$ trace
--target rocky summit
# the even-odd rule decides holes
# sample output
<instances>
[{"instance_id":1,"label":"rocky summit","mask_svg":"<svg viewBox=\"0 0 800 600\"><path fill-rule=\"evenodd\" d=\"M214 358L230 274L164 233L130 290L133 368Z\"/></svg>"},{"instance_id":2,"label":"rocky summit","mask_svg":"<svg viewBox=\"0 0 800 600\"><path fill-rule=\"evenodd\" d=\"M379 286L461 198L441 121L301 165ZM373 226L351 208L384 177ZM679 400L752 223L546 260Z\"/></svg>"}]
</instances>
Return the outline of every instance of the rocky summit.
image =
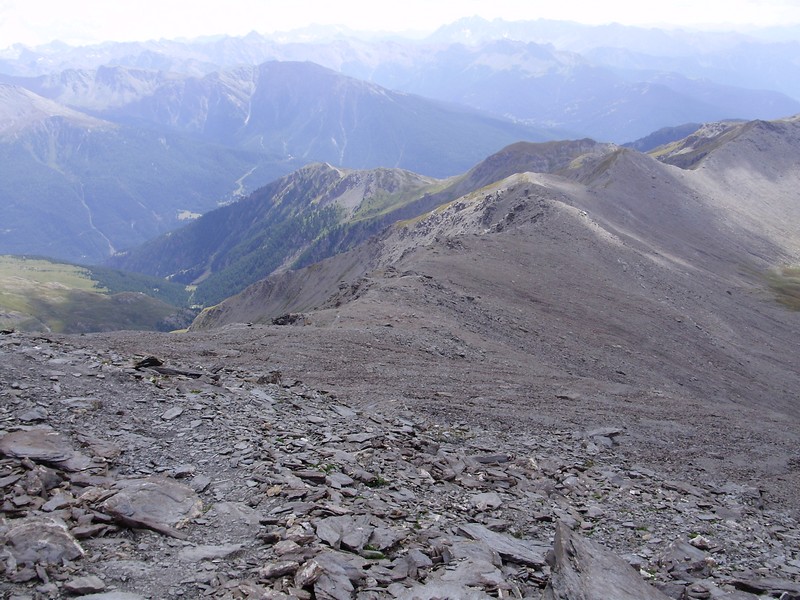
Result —
<instances>
[{"instance_id":1,"label":"rocky summit","mask_svg":"<svg viewBox=\"0 0 800 600\"><path fill-rule=\"evenodd\" d=\"M636 442L625 427L576 428L569 420L528 430L413 409L413 405L353 403L277 369L266 344L257 353L247 340L269 340L269 331L294 329L276 325L219 332L214 351L196 341L182 345L165 336L136 338L154 351L147 355L127 338L47 336L6 332L0 336L0 558L3 570L0 591L5 599L72 598L123 600L167 598L428 599L529 598L607 600L800 598L800 529L788 506L768 501L757 486L687 470L683 479L637 461Z\"/></svg>"}]
</instances>

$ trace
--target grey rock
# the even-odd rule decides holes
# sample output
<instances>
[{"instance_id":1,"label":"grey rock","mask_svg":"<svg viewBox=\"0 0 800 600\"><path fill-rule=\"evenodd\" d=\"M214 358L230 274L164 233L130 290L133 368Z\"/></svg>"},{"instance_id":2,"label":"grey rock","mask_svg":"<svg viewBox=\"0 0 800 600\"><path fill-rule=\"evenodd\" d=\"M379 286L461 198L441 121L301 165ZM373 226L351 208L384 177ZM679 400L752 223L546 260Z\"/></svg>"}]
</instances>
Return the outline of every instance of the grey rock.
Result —
<instances>
[{"instance_id":1,"label":"grey rock","mask_svg":"<svg viewBox=\"0 0 800 600\"><path fill-rule=\"evenodd\" d=\"M497 508L502 505L502 500L498 493L492 492L486 492L484 493L476 494L470 498L470 504L480 511L484 511Z\"/></svg>"},{"instance_id":2,"label":"grey rock","mask_svg":"<svg viewBox=\"0 0 800 600\"><path fill-rule=\"evenodd\" d=\"M355 589L355 585L362 581L365 577L363 571L355 565L350 557L337 552L328 551L318 555L311 561L318 566L320 573L313 585L315 597L319 600L350 600Z\"/></svg>"},{"instance_id":3,"label":"grey rock","mask_svg":"<svg viewBox=\"0 0 800 600\"><path fill-rule=\"evenodd\" d=\"M312 586L323 574L323 569L321 565L313 559L307 562L296 572L294 580L296 587L302 589Z\"/></svg>"},{"instance_id":4,"label":"grey rock","mask_svg":"<svg viewBox=\"0 0 800 600\"><path fill-rule=\"evenodd\" d=\"M20 412L17 416L20 422L31 423L45 421L48 416L47 410L40 406L33 407L34 408Z\"/></svg>"},{"instance_id":5,"label":"grey rock","mask_svg":"<svg viewBox=\"0 0 800 600\"><path fill-rule=\"evenodd\" d=\"M183 548L178 554L178 559L183 562L198 562L204 560L210 560L228 557L240 551L245 546L242 544L226 544L224 545L207 545Z\"/></svg>"},{"instance_id":6,"label":"grey rock","mask_svg":"<svg viewBox=\"0 0 800 600\"><path fill-rule=\"evenodd\" d=\"M352 419L356 417L358 413L354 410L346 406L342 405L333 405L329 408L333 411L340 416L346 419Z\"/></svg>"},{"instance_id":7,"label":"grey rock","mask_svg":"<svg viewBox=\"0 0 800 600\"><path fill-rule=\"evenodd\" d=\"M64 493L58 493L49 499L41 508L45 512L50 512L64 508L71 505L75 500L70 494Z\"/></svg>"},{"instance_id":8,"label":"grey rock","mask_svg":"<svg viewBox=\"0 0 800 600\"><path fill-rule=\"evenodd\" d=\"M472 523L457 527L462 533L475 540L481 541L505 559L516 563L534 566L541 566L545 564L545 557L549 547L526 540L520 540L504 534L493 532L483 525Z\"/></svg>"},{"instance_id":9,"label":"grey rock","mask_svg":"<svg viewBox=\"0 0 800 600\"><path fill-rule=\"evenodd\" d=\"M396 596L398 600L440 600L444 599L473 600L482 600L497 599L496 595L492 596L481 590L475 589L471 589L459 583L438 580L434 580L423 584L418 584Z\"/></svg>"},{"instance_id":10,"label":"grey rock","mask_svg":"<svg viewBox=\"0 0 800 600\"><path fill-rule=\"evenodd\" d=\"M68 440L61 434L50 429L32 429L25 431L19 431L7 434L0 438L0 453L10 457L21 458L29 458L34 461L48 463L68 471L78 471L90 468L93 464L91 460L75 451Z\"/></svg>"},{"instance_id":11,"label":"grey rock","mask_svg":"<svg viewBox=\"0 0 800 600\"><path fill-rule=\"evenodd\" d=\"M667 596L645 582L638 573L623 560L600 545L584 538L559 522L556 527L551 578L544 592L544 600L641 600L669 600Z\"/></svg>"},{"instance_id":12,"label":"grey rock","mask_svg":"<svg viewBox=\"0 0 800 600\"><path fill-rule=\"evenodd\" d=\"M151 477L143 479L124 480L117 483L118 492L106 500L102 505L104 510L122 524L127 526L148 528L173 537L184 538L186 536L176 530L201 514L202 502L191 488L168 478L160 477Z\"/></svg>"},{"instance_id":13,"label":"grey rock","mask_svg":"<svg viewBox=\"0 0 800 600\"><path fill-rule=\"evenodd\" d=\"M67 560L74 560L84 555L84 551L71 534L64 523L54 519L32 517L18 524L14 525L0 538L17 563L23 565L58 565Z\"/></svg>"},{"instance_id":14,"label":"grey rock","mask_svg":"<svg viewBox=\"0 0 800 600\"><path fill-rule=\"evenodd\" d=\"M173 420L178 417L183 413L183 407L172 407L163 413L161 416L162 419L168 421Z\"/></svg>"},{"instance_id":15,"label":"grey rock","mask_svg":"<svg viewBox=\"0 0 800 600\"><path fill-rule=\"evenodd\" d=\"M69 581L64 584L64 589L69 592L75 594L92 594L102 592L106 587L105 583L99 577L91 575L92 576L79 577Z\"/></svg>"},{"instance_id":16,"label":"grey rock","mask_svg":"<svg viewBox=\"0 0 800 600\"><path fill-rule=\"evenodd\" d=\"M681 539L671 543L667 549L658 558L658 564L661 566L675 578L690 581L699 578L706 578L710 573L710 569L705 552Z\"/></svg>"},{"instance_id":17,"label":"grey rock","mask_svg":"<svg viewBox=\"0 0 800 600\"><path fill-rule=\"evenodd\" d=\"M343 473L336 472L328 475L326 479L327 485L334 488L339 489L353 485L354 481L351 477Z\"/></svg>"},{"instance_id":18,"label":"grey rock","mask_svg":"<svg viewBox=\"0 0 800 600\"><path fill-rule=\"evenodd\" d=\"M81 600L146 600L145 596L134 593L115 591L110 592L105 592L94 594L85 595L80 597Z\"/></svg>"},{"instance_id":19,"label":"grey rock","mask_svg":"<svg viewBox=\"0 0 800 600\"><path fill-rule=\"evenodd\" d=\"M355 518L346 515L325 518L318 523L316 528L317 536L335 549L342 547L355 551L360 551L370 538L374 529L369 523L369 518L364 516Z\"/></svg>"},{"instance_id":20,"label":"grey rock","mask_svg":"<svg viewBox=\"0 0 800 600\"><path fill-rule=\"evenodd\" d=\"M189 483L190 487L199 493L204 492L208 487L211 483L210 477L200 474L202 475L195 475Z\"/></svg>"},{"instance_id":21,"label":"grey rock","mask_svg":"<svg viewBox=\"0 0 800 600\"><path fill-rule=\"evenodd\" d=\"M373 530L368 542L372 546L383 551L387 550L393 547L406 537L406 532L401 530L392 529L387 527L378 527Z\"/></svg>"},{"instance_id":22,"label":"grey rock","mask_svg":"<svg viewBox=\"0 0 800 600\"><path fill-rule=\"evenodd\" d=\"M503 574L497 567L489 562L481 560L468 559L461 562L452 570L447 570L442 573L440 577L441 581L457 582L468 587L474 587L491 590L506 589L510 589L510 587L504 580Z\"/></svg>"},{"instance_id":23,"label":"grey rock","mask_svg":"<svg viewBox=\"0 0 800 600\"><path fill-rule=\"evenodd\" d=\"M450 552L454 560L462 559L486 562L498 567L502 566L502 560L499 554L485 543L481 541L460 538L452 541L450 548Z\"/></svg>"},{"instance_id":24,"label":"grey rock","mask_svg":"<svg viewBox=\"0 0 800 600\"><path fill-rule=\"evenodd\" d=\"M783 599L785 593L788 597L787 600L793 600L800 597L800 583L772 577L768 577L746 576L747 577L737 577L731 583L738 589L747 592L758 594L762 594L766 593L772 596L779 596Z\"/></svg>"},{"instance_id":25,"label":"grey rock","mask_svg":"<svg viewBox=\"0 0 800 600\"><path fill-rule=\"evenodd\" d=\"M292 561L282 561L275 563L270 563L264 566L260 571L261 578L269 579L294 574L296 573L300 566L298 562Z\"/></svg>"},{"instance_id":26,"label":"grey rock","mask_svg":"<svg viewBox=\"0 0 800 600\"><path fill-rule=\"evenodd\" d=\"M121 448L117 445L107 440L83 433L76 436L79 442L86 445L90 453L94 456L109 460L113 460L119 457L121 453Z\"/></svg>"}]
</instances>

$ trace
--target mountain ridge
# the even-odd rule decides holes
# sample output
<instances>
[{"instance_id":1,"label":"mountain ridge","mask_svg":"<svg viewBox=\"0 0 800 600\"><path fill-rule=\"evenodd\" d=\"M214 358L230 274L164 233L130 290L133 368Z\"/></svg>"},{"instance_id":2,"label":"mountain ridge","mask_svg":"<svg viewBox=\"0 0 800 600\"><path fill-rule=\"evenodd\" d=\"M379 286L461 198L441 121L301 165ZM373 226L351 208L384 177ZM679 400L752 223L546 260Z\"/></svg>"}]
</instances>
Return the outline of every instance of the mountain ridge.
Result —
<instances>
[{"instance_id":1,"label":"mountain ridge","mask_svg":"<svg viewBox=\"0 0 800 600\"><path fill-rule=\"evenodd\" d=\"M11 199L0 211L5 227L0 239L0 250L7 253L48 255L95 263L120 250L132 247L279 177L308 162L323 161L348 167L410 164L418 171L443 175L462 171L490 152L519 139L540 137L532 128L465 109L389 91L372 84L348 78L309 63L274 63L201 78L162 76L117 68L70 75L71 87L58 83L48 93L91 110L91 117L18 88L4 88L6 128L12 123L11 115L24 111L26 126L15 136L5 136L0 147L0 197ZM99 111L100 101L115 104Z\"/></svg>"},{"instance_id":2,"label":"mountain ridge","mask_svg":"<svg viewBox=\"0 0 800 600\"><path fill-rule=\"evenodd\" d=\"M743 126L750 139L735 138L703 158L700 169L684 170L629 149L614 148L601 159L558 173L519 173L460 197L412 221L399 223L361 247L302 270L275 275L200 314L192 328L203 330L244 322L269 323L283 313L302 313L308 326L320 335L350 327L366 317L371 323L392 322L392 310L431 311L459 337L475 331L503 346L526 348L551 367L608 381L651 381L656 372L664 385L696 389L704 352L727 374L714 379L719 393L736 395L735 381L766 406L783 411L799 410L788 395L761 394L759 382L786 371L793 342L793 314L776 303L762 274L783 264L800 262L800 238L790 225L800 209L796 201L797 178L791 158L777 164L785 175L729 180L731 171L721 165L724 152L745 161L771 162L763 153L767 143L785 152L784 142L798 156L798 120L785 121ZM589 326L586 339L558 337L566 329L577 332ZM787 350L779 358L766 351L774 342ZM633 375L630 370L643 361L649 366ZM499 319L498 330L492 331L493 314ZM574 358L566 362L558 347ZM680 354L687 343L691 357Z\"/></svg>"},{"instance_id":3,"label":"mountain ridge","mask_svg":"<svg viewBox=\"0 0 800 600\"><path fill-rule=\"evenodd\" d=\"M560 127L570 137L589 136L603 141L628 142L662 127L689 121L713 121L727 118L772 119L799 111L800 91L794 83L797 66L791 62L792 44L742 34L675 31L619 26L591 26L543 20L520 22L470 20L450 24L449 29L477 32L468 42L442 34L449 26L425 40L364 39L342 34L320 38L250 35L238 38L151 42L101 47L81 63L81 50L57 55L66 61L50 70L93 67L110 64L161 71L177 71L200 77L243 64L256 64L268 61L312 61L345 74L390 88L472 106L546 127ZM589 90L594 102L585 103L574 87ZM37 64L46 65L54 55L44 48Z\"/></svg>"}]
</instances>

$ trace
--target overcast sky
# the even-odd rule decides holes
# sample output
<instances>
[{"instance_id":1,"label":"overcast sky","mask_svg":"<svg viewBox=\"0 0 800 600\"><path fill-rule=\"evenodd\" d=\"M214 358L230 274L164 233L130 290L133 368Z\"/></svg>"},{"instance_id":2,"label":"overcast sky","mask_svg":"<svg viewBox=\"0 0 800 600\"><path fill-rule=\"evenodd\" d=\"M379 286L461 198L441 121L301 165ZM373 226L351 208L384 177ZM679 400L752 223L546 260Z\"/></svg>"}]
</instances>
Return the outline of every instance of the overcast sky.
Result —
<instances>
[{"instance_id":1,"label":"overcast sky","mask_svg":"<svg viewBox=\"0 0 800 600\"><path fill-rule=\"evenodd\" d=\"M479 15L488 19L499 18L514 20L545 18L570 20L591 24L617 22L621 24L725 28L800 24L800 0L439 0L406 0L387 2L376 0L88 0L0 0L0 49L18 42L33 45L58 39L73 44L83 44L109 40L132 41L220 34L243 35L254 30L261 33L290 30L312 24L343 24L353 29L395 31L432 31L438 26L466 16Z\"/></svg>"}]
</instances>

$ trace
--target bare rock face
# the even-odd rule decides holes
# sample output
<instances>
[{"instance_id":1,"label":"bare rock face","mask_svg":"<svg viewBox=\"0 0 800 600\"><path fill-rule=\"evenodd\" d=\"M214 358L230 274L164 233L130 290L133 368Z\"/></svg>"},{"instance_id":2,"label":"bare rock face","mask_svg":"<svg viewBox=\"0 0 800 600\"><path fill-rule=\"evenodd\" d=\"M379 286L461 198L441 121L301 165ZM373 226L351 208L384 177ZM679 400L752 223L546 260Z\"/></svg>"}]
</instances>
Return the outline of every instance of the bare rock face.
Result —
<instances>
[{"instance_id":1,"label":"bare rock face","mask_svg":"<svg viewBox=\"0 0 800 600\"><path fill-rule=\"evenodd\" d=\"M557 523L550 581L544 593L544 600L669 600L669 597L643 581L640 575L626 562L600 545L587 539L572 531L563 523Z\"/></svg>"}]
</instances>

